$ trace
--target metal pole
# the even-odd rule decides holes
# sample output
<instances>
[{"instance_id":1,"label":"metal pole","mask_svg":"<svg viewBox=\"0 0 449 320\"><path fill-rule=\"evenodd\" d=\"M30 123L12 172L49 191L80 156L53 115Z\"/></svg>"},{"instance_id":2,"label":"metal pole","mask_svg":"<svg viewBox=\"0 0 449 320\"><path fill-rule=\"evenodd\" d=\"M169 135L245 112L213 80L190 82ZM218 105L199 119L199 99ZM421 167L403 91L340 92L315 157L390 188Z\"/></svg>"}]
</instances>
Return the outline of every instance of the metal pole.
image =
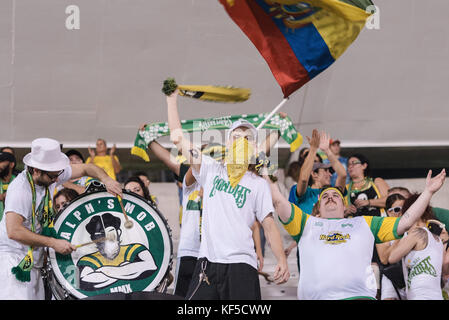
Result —
<instances>
[{"instance_id":1,"label":"metal pole","mask_svg":"<svg viewBox=\"0 0 449 320\"><path fill-rule=\"evenodd\" d=\"M289 99L289 97L287 97L283 99L271 112L257 127L256 129L258 130L262 128L273 116Z\"/></svg>"}]
</instances>

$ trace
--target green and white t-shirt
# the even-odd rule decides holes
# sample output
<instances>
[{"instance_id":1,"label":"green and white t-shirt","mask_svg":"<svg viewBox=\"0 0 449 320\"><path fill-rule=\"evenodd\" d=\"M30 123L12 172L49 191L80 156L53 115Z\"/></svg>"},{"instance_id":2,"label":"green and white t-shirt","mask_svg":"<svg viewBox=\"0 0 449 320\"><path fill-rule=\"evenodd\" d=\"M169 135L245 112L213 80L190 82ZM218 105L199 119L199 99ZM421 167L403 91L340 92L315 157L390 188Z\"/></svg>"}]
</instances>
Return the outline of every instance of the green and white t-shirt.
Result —
<instances>
[{"instance_id":1,"label":"green and white t-shirt","mask_svg":"<svg viewBox=\"0 0 449 320\"><path fill-rule=\"evenodd\" d=\"M254 247L251 227L257 218L261 223L269 213L274 212L271 193L267 182L262 178L251 172L246 172L236 187L232 188L229 181L225 165L214 160L210 157L203 155L200 172L191 170L197 181L203 188L203 205L202 226L201 230L202 238L200 249L199 258L206 257L209 261L219 263L246 263L257 269L257 258Z\"/></svg>"},{"instance_id":2,"label":"green and white t-shirt","mask_svg":"<svg viewBox=\"0 0 449 320\"><path fill-rule=\"evenodd\" d=\"M178 257L188 256L193 257L198 257L200 246L200 212L202 203L199 194L201 187L196 181L191 186L186 186L184 177L183 184L183 199L182 203L183 209L181 224L180 237L178 248Z\"/></svg>"},{"instance_id":3,"label":"green and white t-shirt","mask_svg":"<svg viewBox=\"0 0 449 320\"><path fill-rule=\"evenodd\" d=\"M353 218L335 219L328 219L318 218L304 213L297 205L291 204L292 210L290 219L286 222L282 222L286 230L298 244L300 259L300 274L298 288L298 300L332 300L366 298L375 299L377 287L375 277L371 266L371 262L374 244L393 240L400 237L397 233L397 226L400 218L390 217L384 217L362 216Z\"/></svg>"}]
</instances>

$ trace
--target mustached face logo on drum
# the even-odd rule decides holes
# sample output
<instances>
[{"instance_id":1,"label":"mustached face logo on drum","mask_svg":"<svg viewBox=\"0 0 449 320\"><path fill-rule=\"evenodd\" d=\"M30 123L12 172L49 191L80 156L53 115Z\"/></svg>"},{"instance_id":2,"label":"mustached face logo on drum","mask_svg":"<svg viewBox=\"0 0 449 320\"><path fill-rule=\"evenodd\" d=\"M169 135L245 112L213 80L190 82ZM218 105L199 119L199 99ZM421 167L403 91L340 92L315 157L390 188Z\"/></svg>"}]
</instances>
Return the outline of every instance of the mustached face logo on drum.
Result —
<instances>
[{"instance_id":1,"label":"mustached face logo on drum","mask_svg":"<svg viewBox=\"0 0 449 320\"><path fill-rule=\"evenodd\" d=\"M133 221L133 228L124 228L125 219L118 201L106 192L94 192L77 199L66 208L55 221L55 229L60 237L79 247L70 255L60 255L51 250L50 255L51 268L56 280L54 285L60 287L58 291L64 291L64 296L68 295L77 298L82 298L102 294L121 292L127 293L142 291L153 291L164 279L171 265L172 255L172 246L169 230L165 220L157 210L148 203L138 197L125 193L123 197L123 202L128 218ZM77 272L72 272L75 267Z\"/></svg>"},{"instance_id":2,"label":"mustached face logo on drum","mask_svg":"<svg viewBox=\"0 0 449 320\"><path fill-rule=\"evenodd\" d=\"M121 224L121 219L109 213L105 213L91 218L85 228L93 241L101 240L94 243L98 250L92 253L87 254L79 259L77 263L80 274L80 289L89 291L96 290L112 285L120 280L137 280L146 278L155 272L157 268L149 249L140 243L133 243L122 245L120 238L122 230L120 226Z\"/></svg>"}]
</instances>

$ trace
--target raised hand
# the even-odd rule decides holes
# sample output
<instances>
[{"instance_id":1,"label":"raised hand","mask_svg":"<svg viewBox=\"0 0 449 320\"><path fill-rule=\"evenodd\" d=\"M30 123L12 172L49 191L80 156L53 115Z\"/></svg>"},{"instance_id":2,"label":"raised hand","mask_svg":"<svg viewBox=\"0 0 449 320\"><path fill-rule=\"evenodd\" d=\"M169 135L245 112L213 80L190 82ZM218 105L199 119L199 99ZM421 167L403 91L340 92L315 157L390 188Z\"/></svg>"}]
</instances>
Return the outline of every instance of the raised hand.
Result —
<instances>
[{"instance_id":1,"label":"raised hand","mask_svg":"<svg viewBox=\"0 0 449 320\"><path fill-rule=\"evenodd\" d=\"M96 155L95 150L93 150L89 147L88 147L88 151L91 158L93 161L93 157L94 159Z\"/></svg>"},{"instance_id":2,"label":"raised hand","mask_svg":"<svg viewBox=\"0 0 449 320\"><path fill-rule=\"evenodd\" d=\"M313 129L312 134L312 138L311 138L307 136L306 137L309 143L311 148L313 148L318 149L318 148L320 144L320 136L317 129Z\"/></svg>"},{"instance_id":3,"label":"raised hand","mask_svg":"<svg viewBox=\"0 0 449 320\"><path fill-rule=\"evenodd\" d=\"M432 178L431 179L432 174L432 170L429 170L428 174L426 178L426 184L425 189L433 194L439 190L441 188L445 181L446 175L445 169L443 169L439 174Z\"/></svg>"},{"instance_id":4,"label":"raised hand","mask_svg":"<svg viewBox=\"0 0 449 320\"><path fill-rule=\"evenodd\" d=\"M112 148L110 150L110 155L111 157L115 154L116 150L116 144L113 144Z\"/></svg>"},{"instance_id":5,"label":"raised hand","mask_svg":"<svg viewBox=\"0 0 449 320\"><path fill-rule=\"evenodd\" d=\"M320 149L327 153L327 152L329 149L329 147L330 135L323 131L320 134L319 150Z\"/></svg>"}]
</instances>

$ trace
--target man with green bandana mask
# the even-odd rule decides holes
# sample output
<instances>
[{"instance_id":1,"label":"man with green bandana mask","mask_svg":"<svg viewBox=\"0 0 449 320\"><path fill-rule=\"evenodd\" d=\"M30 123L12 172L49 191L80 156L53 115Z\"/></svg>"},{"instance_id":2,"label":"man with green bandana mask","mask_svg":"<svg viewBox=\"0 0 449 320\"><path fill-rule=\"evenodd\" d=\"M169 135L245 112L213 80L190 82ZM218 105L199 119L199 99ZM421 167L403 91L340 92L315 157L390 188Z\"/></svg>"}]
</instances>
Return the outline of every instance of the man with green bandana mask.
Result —
<instances>
[{"instance_id":1,"label":"man with green bandana mask","mask_svg":"<svg viewBox=\"0 0 449 320\"><path fill-rule=\"evenodd\" d=\"M97 179L104 183L108 191L114 195L122 195L122 189L120 184L108 176L104 170L92 164L70 164L68 157L61 152L59 141L47 138L34 139L31 145L31 151L22 159L26 167L11 183L8 188L4 212L4 217L0 223L0 281L2 285L0 292L0 299L29 300L35 300L44 299L44 289L42 280L40 276L40 269L43 265L43 247L50 247L60 254L69 254L77 248L66 240L54 238L55 232L53 228L54 214L51 197L56 186L72 179L87 175Z\"/></svg>"},{"instance_id":2,"label":"man with green bandana mask","mask_svg":"<svg viewBox=\"0 0 449 320\"><path fill-rule=\"evenodd\" d=\"M198 259L187 297L193 299L210 299L217 300L238 299L257 300L261 299L260 287L257 270L257 261L251 229L256 219L261 223L278 263L275 269L274 278L277 283L287 282L289 275L287 262L283 249L281 236L273 218L274 209L268 184L259 176L251 170L251 158L255 155L257 131L253 125L242 120L236 121L230 128L225 145L227 149L224 162L214 160L210 157L201 154L200 148L193 145L190 140L183 135L177 107L177 91L167 97L168 122L171 140L182 153L192 168L192 172L196 180L203 188L203 207L201 233L202 237Z\"/></svg>"}]
</instances>

